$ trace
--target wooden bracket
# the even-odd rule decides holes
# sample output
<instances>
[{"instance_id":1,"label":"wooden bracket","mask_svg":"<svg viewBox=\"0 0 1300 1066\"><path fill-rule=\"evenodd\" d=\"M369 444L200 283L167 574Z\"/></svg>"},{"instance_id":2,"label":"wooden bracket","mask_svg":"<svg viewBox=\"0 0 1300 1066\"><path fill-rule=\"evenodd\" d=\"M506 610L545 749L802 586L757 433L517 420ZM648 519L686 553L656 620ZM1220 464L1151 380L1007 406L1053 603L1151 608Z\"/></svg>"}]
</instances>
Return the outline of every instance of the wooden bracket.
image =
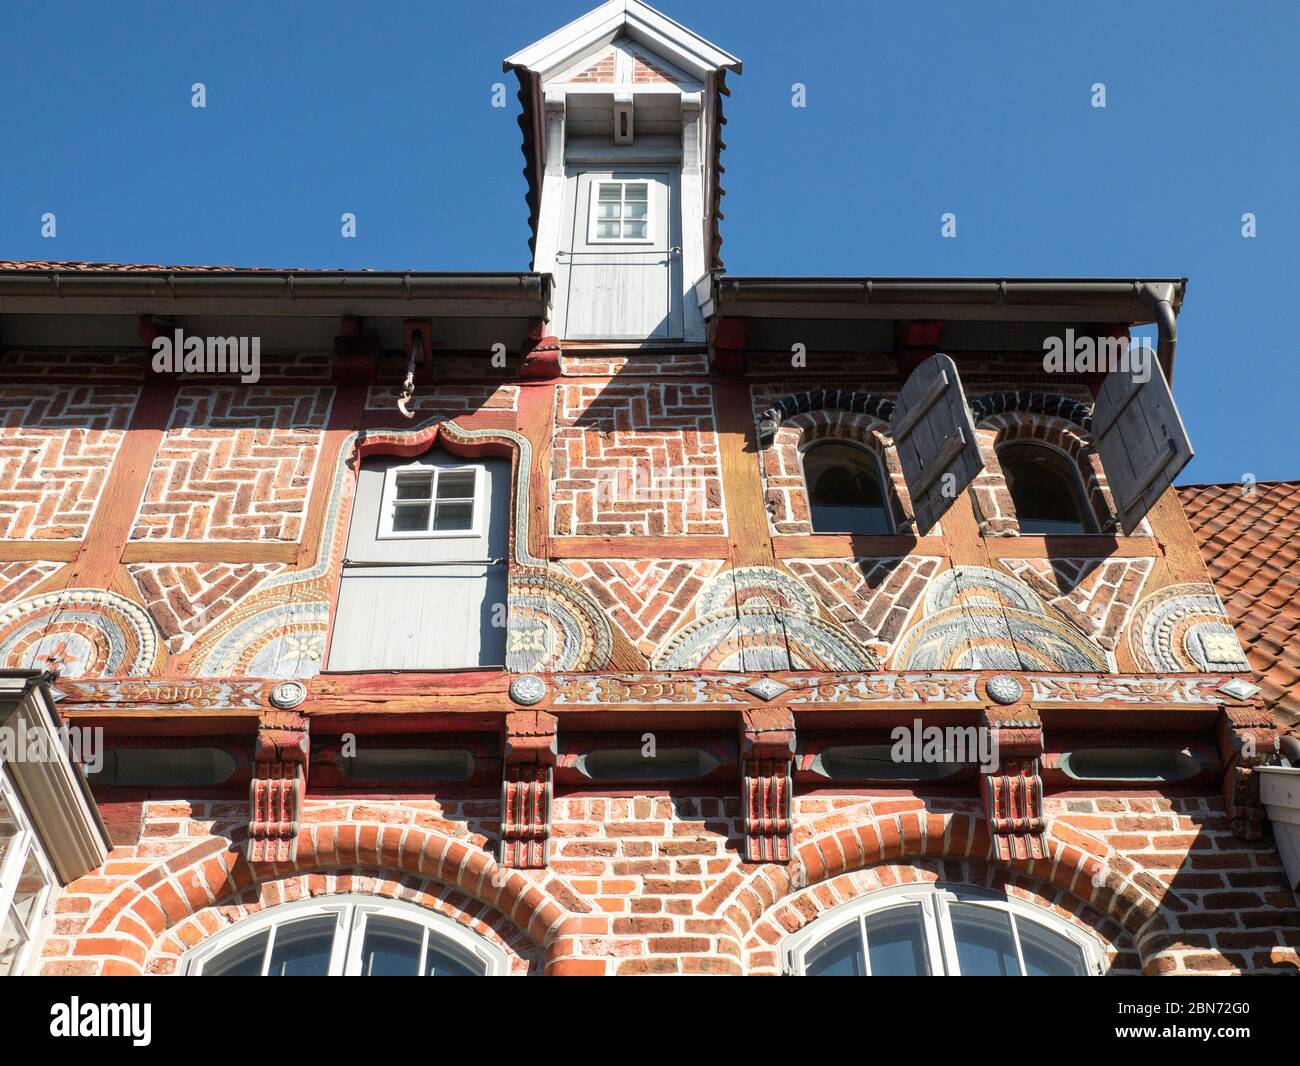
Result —
<instances>
[{"instance_id":1,"label":"wooden bracket","mask_svg":"<svg viewBox=\"0 0 1300 1066\"><path fill-rule=\"evenodd\" d=\"M533 345L524 355L520 368L520 378L532 380L547 380L561 377L561 344L558 338L542 333Z\"/></svg>"},{"instance_id":2,"label":"wooden bracket","mask_svg":"<svg viewBox=\"0 0 1300 1066\"><path fill-rule=\"evenodd\" d=\"M715 321L712 330L712 362L711 369L715 373L731 376L743 376L748 370L747 352L749 344L751 324L749 320L725 318Z\"/></svg>"},{"instance_id":3,"label":"wooden bracket","mask_svg":"<svg viewBox=\"0 0 1300 1066\"><path fill-rule=\"evenodd\" d=\"M543 711L519 711L507 713L504 727L500 862L504 867L523 868L544 868L548 861L554 769L557 758L558 717Z\"/></svg>"},{"instance_id":4,"label":"wooden bracket","mask_svg":"<svg viewBox=\"0 0 1300 1066\"><path fill-rule=\"evenodd\" d=\"M254 768L250 791L250 819L246 853L249 862L291 862L296 858L298 830L304 800L309 756L309 720L304 716L290 711L266 711L261 715L254 750Z\"/></svg>"},{"instance_id":5,"label":"wooden bracket","mask_svg":"<svg viewBox=\"0 0 1300 1066\"><path fill-rule=\"evenodd\" d=\"M332 377L335 381L357 380L368 381L374 379L377 374L381 348L379 337L366 335L361 319L349 316L340 321L339 333L334 340L334 356L331 367Z\"/></svg>"},{"instance_id":6,"label":"wooden bracket","mask_svg":"<svg viewBox=\"0 0 1300 1066\"><path fill-rule=\"evenodd\" d=\"M1003 861L1047 858L1044 837L1046 821L1043 811L1043 785L1039 770L1043 747L1041 719L1026 706L1001 711L985 710L981 727L991 730L997 761L996 766L982 770L980 777L980 793L990 830L995 857Z\"/></svg>"},{"instance_id":7,"label":"wooden bracket","mask_svg":"<svg viewBox=\"0 0 1300 1066\"><path fill-rule=\"evenodd\" d=\"M938 351L945 322L936 320L899 321L895 356L898 362L900 381L906 382L915 368Z\"/></svg>"},{"instance_id":8,"label":"wooden bracket","mask_svg":"<svg viewBox=\"0 0 1300 1066\"><path fill-rule=\"evenodd\" d=\"M789 862L791 857L793 766L796 736L794 715L785 707L756 707L743 710L740 726L741 802L744 821L744 857L746 862Z\"/></svg>"},{"instance_id":9,"label":"wooden bracket","mask_svg":"<svg viewBox=\"0 0 1300 1066\"><path fill-rule=\"evenodd\" d=\"M1261 840L1266 814L1260 796L1260 779L1253 769L1266 761L1277 748L1278 737L1275 723L1265 710L1251 707L1224 707L1217 722L1216 737L1224 769L1222 789L1231 829L1240 840L1253 841Z\"/></svg>"}]
</instances>

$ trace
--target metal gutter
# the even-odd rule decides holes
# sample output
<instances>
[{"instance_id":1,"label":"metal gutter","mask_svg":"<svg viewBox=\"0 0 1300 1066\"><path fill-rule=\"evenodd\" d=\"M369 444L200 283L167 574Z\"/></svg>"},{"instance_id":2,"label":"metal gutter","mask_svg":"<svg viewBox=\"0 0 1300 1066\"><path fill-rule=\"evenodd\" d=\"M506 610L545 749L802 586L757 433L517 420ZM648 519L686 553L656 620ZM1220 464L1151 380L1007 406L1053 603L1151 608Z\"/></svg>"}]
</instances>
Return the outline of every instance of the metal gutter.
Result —
<instances>
[{"instance_id":1,"label":"metal gutter","mask_svg":"<svg viewBox=\"0 0 1300 1066\"><path fill-rule=\"evenodd\" d=\"M427 299L460 299L475 300L520 299L536 301L542 307L550 300L551 275L535 273L464 273L289 271L241 270L221 271L63 270L53 269L0 270L0 297L145 297L149 298L218 297L274 298L289 300L307 298L353 300L359 298L404 300Z\"/></svg>"},{"instance_id":2,"label":"metal gutter","mask_svg":"<svg viewBox=\"0 0 1300 1066\"><path fill-rule=\"evenodd\" d=\"M1006 318L1014 319L1016 310L1036 312L1036 318L1057 307L1064 318L1096 312L1098 322L1155 323L1159 328L1158 355L1170 375L1177 343L1176 313L1181 309L1187 278L1086 279L1082 278L844 277L738 277L710 274L695 287L706 318L738 317L777 318L792 314L830 318L893 319L904 317L959 319L964 309L981 310L979 318L1004 317L996 309L1007 308Z\"/></svg>"}]
</instances>

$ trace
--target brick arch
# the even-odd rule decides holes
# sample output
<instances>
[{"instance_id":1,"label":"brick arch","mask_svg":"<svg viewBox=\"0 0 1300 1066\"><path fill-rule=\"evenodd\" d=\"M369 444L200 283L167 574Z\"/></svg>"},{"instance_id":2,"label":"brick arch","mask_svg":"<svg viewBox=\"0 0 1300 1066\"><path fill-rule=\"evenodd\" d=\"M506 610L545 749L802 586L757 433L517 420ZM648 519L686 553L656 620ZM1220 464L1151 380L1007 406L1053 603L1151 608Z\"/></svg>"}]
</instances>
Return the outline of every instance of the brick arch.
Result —
<instances>
[{"instance_id":1,"label":"brick arch","mask_svg":"<svg viewBox=\"0 0 1300 1066\"><path fill-rule=\"evenodd\" d=\"M151 955L164 949L166 936L196 914L238 899L255 890L260 901L262 886L289 878L332 871L365 871L390 880L397 875L441 885L492 911L541 951L548 972L563 972L561 952L571 945L568 937L584 929L584 915L592 907L561 878L548 872L539 880L500 865L488 853L468 842L431 827L367 822L340 822L305 825L300 832L296 862L251 866L244 857L240 834L211 839L149 867L111 896L90 921L78 940L75 954L103 958L102 975L142 974Z\"/></svg>"},{"instance_id":2,"label":"brick arch","mask_svg":"<svg viewBox=\"0 0 1300 1066\"><path fill-rule=\"evenodd\" d=\"M971 814L914 811L854 821L850 811L841 811L825 820L823 829L798 844L789 867L766 863L739 878L730 894L718 894L701 910L727 921L741 944L749 944L758 924L781 901L849 873L906 860L954 860L983 864L1050 886L1075 904L1093 909L1133 939L1145 961L1145 940L1169 927L1158 900L1129 877L1134 865L1124 858L1101 859L1111 853L1103 842L1070 828L1058 836L1048 828L1046 860L1002 862L995 859L986 819Z\"/></svg>"},{"instance_id":3,"label":"brick arch","mask_svg":"<svg viewBox=\"0 0 1300 1066\"><path fill-rule=\"evenodd\" d=\"M809 534L813 532L807 491L800 451L805 445L822 440L845 440L862 444L876 457L885 476L883 488L896 529L902 529L912 516L912 506L900 462L889 435L889 423L876 413L831 407L824 407L786 416L772 431L770 442L761 452L766 505L773 531L778 533Z\"/></svg>"},{"instance_id":4,"label":"brick arch","mask_svg":"<svg viewBox=\"0 0 1300 1066\"><path fill-rule=\"evenodd\" d=\"M1099 528L1105 530L1113 525L1115 510L1105 475L1093 444L1088 421L1076 409L1074 418L1037 411L1004 408L977 418L976 431L985 467L971 485L981 533L986 536L1011 536L1020 535L1014 507L997 453L998 447L1014 441L1039 442L1061 453L1073 467L1084 490L1085 499ZM1062 397L1050 397L1083 411L1082 405Z\"/></svg>"}]
</instances>

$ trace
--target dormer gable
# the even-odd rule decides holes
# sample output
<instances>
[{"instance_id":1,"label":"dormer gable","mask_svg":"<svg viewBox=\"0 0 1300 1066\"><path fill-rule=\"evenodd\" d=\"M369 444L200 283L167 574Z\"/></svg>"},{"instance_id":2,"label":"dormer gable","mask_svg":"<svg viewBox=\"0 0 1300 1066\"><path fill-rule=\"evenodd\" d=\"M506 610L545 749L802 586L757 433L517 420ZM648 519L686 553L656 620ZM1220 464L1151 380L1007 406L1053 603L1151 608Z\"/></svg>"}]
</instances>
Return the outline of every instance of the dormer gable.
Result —
<instances>
[{"instance_id":1,"label":"dormer gable","mask_svg":"<svg viewBox=\"0 0 1300 1066\"><path fill-rule=\"evenodd\" d=\"M739 60L638 0L612 0L508 58L504 66L519 76L535 271L552 273L556 280L552 330L560 338L618 342L705 341L704 323L692 290L710 270L719 269L720 134L726 71L742 69Z\"/></svg>"}]
</instances>

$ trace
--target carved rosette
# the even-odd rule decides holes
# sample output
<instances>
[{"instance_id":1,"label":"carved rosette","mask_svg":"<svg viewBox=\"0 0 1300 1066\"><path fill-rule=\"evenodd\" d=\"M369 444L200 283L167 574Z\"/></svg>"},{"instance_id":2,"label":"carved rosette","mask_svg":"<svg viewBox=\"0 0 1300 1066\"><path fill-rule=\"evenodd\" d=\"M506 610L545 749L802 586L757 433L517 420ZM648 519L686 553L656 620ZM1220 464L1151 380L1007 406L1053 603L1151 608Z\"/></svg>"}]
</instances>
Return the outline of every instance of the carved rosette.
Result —
<instances>
[{"instance_id":1,"label":"carved rosette","mask_svg":"<svg viewBox=\"0 0 1300 1066\"><path fill-rule=\"evenodd\" d=\"M791 857L791 832L792 762L795 749L795 721L792 713L783 707L757 707L743 711L740 726L741 782L741 802L744 821L744 857L747 862L789 862Z\"/></svg>"},{"instance_id":2,"label":"carved rosette","mask_svg":"<svg viewBox=\"0 0 1300 1066\"><path fill-rule=\"evenodd\" d=\"M1047 857L1044 839L1046 821L1043 811L1043 787L1039 769L1042 747L1042 723L1031 711L1020 709L1011 718L1007 713L985 712L983 726L991 730L998 761L996 766L982 771L980 777L980 795L989 824L995 857L1002 861L1043 859Z\"/></svg>"},{"instance_id":3,"label":"carved rosette","mask_svg":"<svg viewBox=\"0 0 1300 1066\"><path fill-rule=\"evenodd\" d=\"M305 793L309 751L309 721L305 716L288 711L266 711L261 717L254 750L254 775L250 789L250 823L246 849L250 863L273 863L292 862L296 857L298 831Z\"/></svg>"},{"instance_id":4,"label":"carved rosette","mask_svg":"<svg viewBox=\"0 0 1300 1066\"><path fill-rule=\"evenodd\" d=\"M544 868L548 862L554 768L557 756L558 718L540 710L507 713L504 734L500 861L503 866L515 868Z\"/></svg>"}]
</instances>

